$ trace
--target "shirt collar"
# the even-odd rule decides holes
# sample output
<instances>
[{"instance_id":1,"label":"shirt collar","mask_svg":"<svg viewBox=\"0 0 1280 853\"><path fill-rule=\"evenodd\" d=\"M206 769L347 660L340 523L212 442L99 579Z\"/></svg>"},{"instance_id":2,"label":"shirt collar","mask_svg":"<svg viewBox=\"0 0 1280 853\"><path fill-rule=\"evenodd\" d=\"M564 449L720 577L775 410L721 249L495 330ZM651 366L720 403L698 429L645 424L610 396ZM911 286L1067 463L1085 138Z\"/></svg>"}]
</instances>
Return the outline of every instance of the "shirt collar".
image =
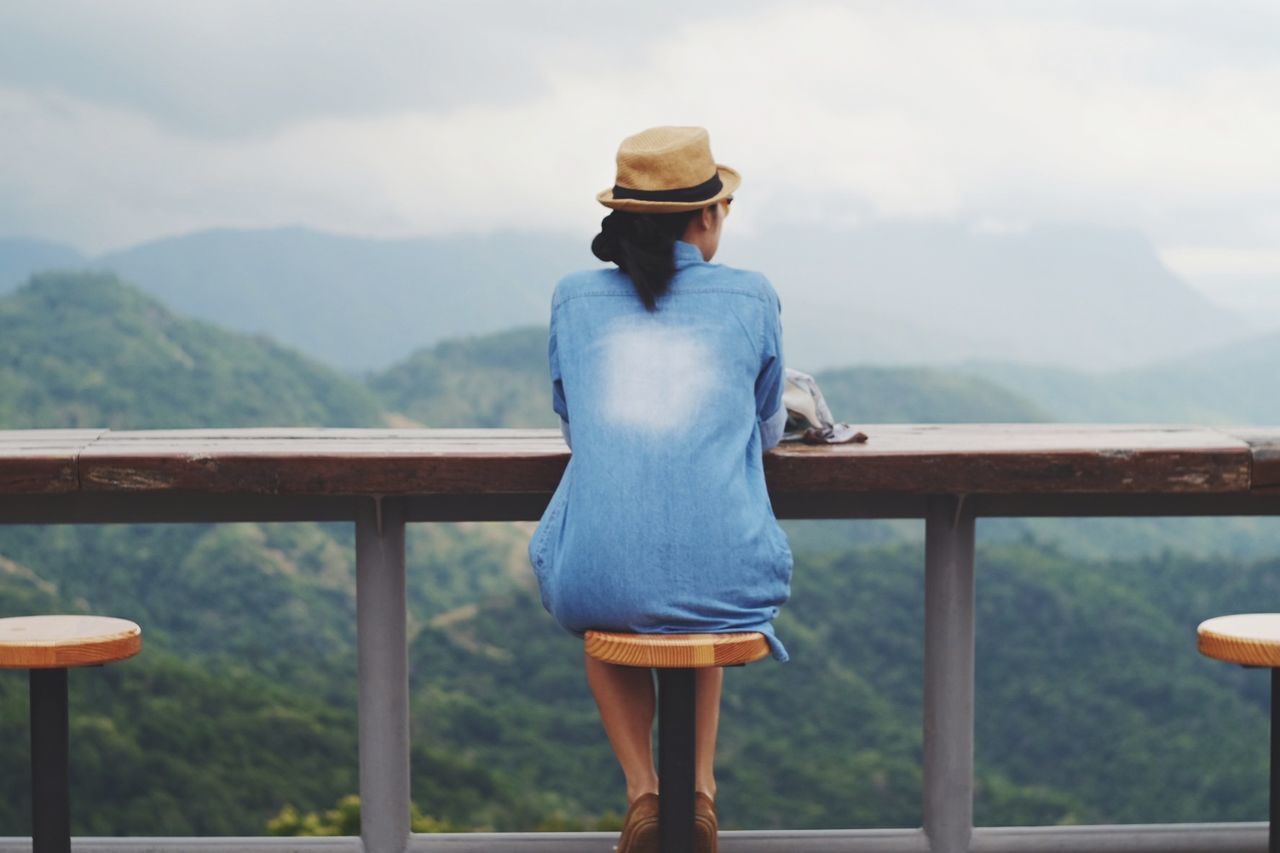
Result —
<instances>
[{"instance_id":1,"label":"shirt collar","mask_svg":"<svg viewBox=\"0 0 1280 853\"><path fill-rule=\"evenodd\" d=\"M700 249L692 244L678 240L675 242L674 257L676 269L682 269L693 264L705 262Z\"/></svg>"}]
</instances>

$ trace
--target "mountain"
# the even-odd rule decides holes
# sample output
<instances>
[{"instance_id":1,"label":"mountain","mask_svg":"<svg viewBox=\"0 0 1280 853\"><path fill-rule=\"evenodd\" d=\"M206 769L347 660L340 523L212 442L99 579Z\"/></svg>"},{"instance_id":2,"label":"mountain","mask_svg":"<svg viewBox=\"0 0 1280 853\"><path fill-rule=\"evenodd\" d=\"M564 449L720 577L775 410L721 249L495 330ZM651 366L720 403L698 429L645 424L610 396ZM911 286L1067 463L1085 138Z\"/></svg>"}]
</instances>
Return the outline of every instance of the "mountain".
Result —
<instances>
[{"instance_id":1,"label":"mountain","mask_svg":"<svg viewBox=\"0 0 1280 853\"><path fill-rule=\"evenodd\" d=\"M1090 368L1132 366L1202 349L1241 337L1248 322L1214 305L1164 267L1146 239L1138 233L1076 225L1042 225L1018 231L985 231L960 223L877 223L843 230L821 227L771 230L766 239L736 242L731 232L724 239L726 258L769 274L783 299L789 361L818 368L854 363L947 363L968 359L1050 363Z\"/></svg>"},{"instance_id":2,"label":"mountain","mask_svg":"<svg viewBox=\"0 0 1280 853\"><path fill-rule=\"evenodd\" d=\"M550 406L546 356L546 328L532 327L450 341L418 351L406 360L367 379L397 422L444 427L555 427L558 421ZM818 372L816 377L836 418L865 428L874 437L875 423L1040 422L1066 419L1057 416L1058 396L1040 393L1034 383L1024 386L944 368L863 366ZM1028 539L1058 545L1079 556L1097 559L1109 556L1131 558L1174 550L1204 559L1256 559L1280 549L1280 520L1271 518L1035 519L984 519L982 528L985 541L1016 542ZM814 550L838 551L891 541L913 540L920 535L918 521L792 521L784 523L790 537ZM1240 371L1253 370L1259 377L1270 376L1266 351L1254 364L1241 349ZM1081 376L1082 400L1099 393L1091 383L1097 378ZM1118 420L1159 421L1149 411L1127 409L1134 417ZM1007 390L1019 386L1025 394Z\"/></svg>"},{"instance_id":3,"label":"mountain","mask_svg":"<svg viewBox=\"0 0 1280 853\"><path fill-rule=\"evenodd\" d=\"M76 268L84 264L85 258L72 247L40 240L0 237L0 294L5 293L27 280L31 274L43 270Z\"/></svg>"},{"instance_id":4,"label":"mountain","mask_svg":"<svg viewBox=\"0 0 1280 853\"><path fill-rule=\"evenodd\" d=\"M329 234L298 228L265 230L215 230L160 240L95 258L93 264L115 270L178 311L239 330L266 334L348 371L385 366L423 345L460 335L492 332L523 324L546 321L552 287L564 272L595 263L587 250L588 241L530 234L380 240Z\"/></svg>"},{"instance_id":5,"label":"mountain","mask_svg":"<svg viewBox=\"0 0 1280 853\"><path fill-rule=\"evenodd\" d=\"M368 382L391 410L418 423L441 427L555 427L559 421L550 408L546 327L528 327L496 334L449 341L421 350L383 372L370 375ZM985 379L936 368L860 367L818 372L817 379L836 418L861 423L912 422L1033 422L1051 419L1041 408Z\"/></svg>"},{"instance_id":6,"label":"mountain","mask_svg":"<svg viewBox=\"0 0 1280 853\"><path fill-rule=\"evenodd\" d=\"M50 612L115 614L139 621L147 637L145 653L124 664L72 677L73 775L76 834L259 835L284 805L321 809L355 788L354 542L351 525L287 524L0 526L0 616ZM266 339L228 331L177 315L135 288L106 273L53 273L36 276L14 293L0 298L0 428L95 426L143 428L267 425L379 425L384 417L374 395L364 385ZM528 581L523 563L527 532L517 524L414 526L408 531L409 601L414 623ZM439 813L466 816L478 826L488 812L540 815L548 809L465 757L421 741L414 746L415 791ZM26 687L23 679L0 679L0 742L12 745L5 762L25 763ZM29 789L21 774L0 775L0 836L29 834Z\"/></svg>"},{"instance_id":7,"label":"mountain","mask_svg":"<svg viewBox=\"0 0 1280 853\"><path fill-rule=\"evenodd\" d=\"M0 300L0 428L67 427L103 427L118 428L273 425L381 426L380 405L363 385L265 338L228 331L176 315L154 299L108 273L47 273L34 276L27 284Z\"/></svg>"},{"instance_id":8,"label":"mountain","mask_svg":"<svg viewBox=\"0 0 1280 853\"><path fill-rule=\"evenodd\" d=\"M258 834L287 807L322 811L356 788L353 532L350 524L0 525L0 613L93 612L135 618L148 636L144 655L123 664L72 675L76 833L82 834ZM985 824L1261 819L1266 809L1266 679L1198 657L1191 630L1205 616L1247 608L1280 595L1280 564L1239 554L1197 560L1169 554L1170 536L1147 556L1087 558L1024 532L1012 541L994 541L984 519L978 561L978 821ZM255 423L378 423L388 408L409 416L516 423L546 404L544 331L536 327L438 344L362 385L267 340L188 320L109 274L40 275L0 302L0 427L121 424L141 428ZM522 829L597 825L621 808L622 786L581 675L581 642L557 628L538 603L525 555L529 524L416 524L407 534L407 599L410 637L413 790L420 807L446 827ZM916 521L882 545L797 532L794 594L777 625L794 658L786 667L766 662L728 673L719 766L725 827L919 826L923 546ZM1044 416L1036 406L985 381L938 370L861 368L820 374L841 416L876 421ZM0 678L0 742L6 763L25 767L25 681ZM26 778L0 774L0 836L28 832ZM838 522L827 530L872 529L867 522Z\"/></svg>"},{"instance_id":9,"label":"mountain","mask_svg":"<svg viewBox=\"0 0 1280 853\"><path fill-rule=\"evenodd\" d=\"M1095 373L1058 367L987 363L966 364L964 370L1012 390L1049 411L1057 420L1092 422L1153 422L1222 425L1280 425L1280 333L1273 332L1185 357L1173 359L1143 368Z\"/></svg>"},{"instance_id":10,"label":"mountain","mask_svg":"<svg viewBox=\"0 0 1280 853\"><path fill-rule=\"evenodd\" d=\"M952 222L883 222L854 227L776 227L761 235L726 230L716 261L761 270L770 276L783 301L787 363L809 372L852 364L944 364L976 360L1046 363L1085 369L1135 367L1247 337L1250 322L1211 303L1164 267L1145 238L1135 233L1082 226L1042 225L1018 231L992 231ZM575 237L535 232L387 240L322 233L301 227L263 230L222 229L157 240L90 259L86 264L116 271L177 310L241 331L263 333L349 372L382 369L442 340L546 322L553 285L565 272L597 265L588 250L590 233ZM20 266L25 253L6 260L0 244L0 268Z\"/></svg>"},{"instance_id":11,"label":"mountain","mask_svg":"<svg viewBox=\"0 0 1280 853\"><path fill-rule=\"evenodd\" d=\"M1041 422L1055 420L1046 411L994 382L945 369L920 367L857 367L822 371L816 377L835 419L859 424L880 423L1000 423Z\"/></svg>"},{"instance_id":12,"label":"mountain","mask_svg":"<svg viewBox=\"0 0 1280 853\"><path fill-rule=\"evenodd\" d=\"M1225 425L1280 425L1280 335L1272 334L1144 369L1091 373L1058 368L996 363L954 369L861 367L822 372L817 376L836 418L862 425L873 436L875 422L1062 422L1169 423ZM1207 560L1257 559L1280 550L1280 518L1149 518L983 519L982 530L986 542L1014 542L1025 539L1054 544L1084 559L1131 558L1174 551ZM812 547L834 550L919 536L916 522L832 522L792 521L785 524L788 534Z\"/></svg>"},{"instance_id":13,"label":"mountain","mask_svg":"<svg viewBox=\"0 0 1280 853\"><path fill-rule=\"evenodd\" d=\"M416 351L403 361L368 378L369 384L392 411L419 424L436 427L557 427L558 419L550 407L547 355L547 327L524 327L495 334L450 340Z\"/></svg>"}]
</instances>

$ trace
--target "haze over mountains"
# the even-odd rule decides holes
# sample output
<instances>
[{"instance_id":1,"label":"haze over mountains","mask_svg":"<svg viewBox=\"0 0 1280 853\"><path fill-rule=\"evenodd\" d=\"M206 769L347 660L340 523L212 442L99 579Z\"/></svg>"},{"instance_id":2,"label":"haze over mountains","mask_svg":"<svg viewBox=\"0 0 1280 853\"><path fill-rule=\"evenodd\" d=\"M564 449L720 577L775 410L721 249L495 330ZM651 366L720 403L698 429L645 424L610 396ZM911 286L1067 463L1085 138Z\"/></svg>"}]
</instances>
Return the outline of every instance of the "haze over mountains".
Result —
<instances>
[{"instance_id":1,"label":"haze over mountains","mask_svg":"<svg viewBox=\"0 0 1280 853\"><path fill-rule=\"evenodd\" d=\"M781 229L763 235L729 234L718 261L763 270L782 294L789 363L810 370L854 364L947 364L975 360L1057 365L1088 370L1136 367L1242 339L1266 326L1217 306L1164 268L1148 242L1138 234L1075 226L1042 226L1019 231L982 230L955 223L882 223L841 230ZM13 239L0 241L0 293L42 268L110 268L180 312L242 331L263 333L350 372L382 368L440 340L545 322L552 285L564 272L596 264L588 252L589 234L580 239L533 233L384 240L322 233L300 227L263 230L215 230L162 239L91 258L55 244Z\"/></svg>"},{"instance_id":2,"label":"haze over mountains","mask_svg":"<svg viewBox=\"0 0 1280 853\"><path fill-rule=\"evenodd\" d=\"M34 272L49 269L79 267L88 260L76 250L64 245L40 240L0 237L0 292L6 292L25 280Z\"/></svg>"},{"instance_id":3,"label":"haze over mountains","mask_svg":"<svg viewBox=\"0 0 1280 853\"><path fill-rule=\"evenodd\" d=\"M1216 305L1164 267L1148 241L1138 233L1083 226L1045 225L1019 230L994 231L948 223L875 223L851 230L796 229L771 232L766 240L741 245L742 265L766 271L783 295L787 328L829 343L827 348L813 351L814 367L872 363L949 363L971 359L1057 365L1094 370L1137 366L1206 349L1239 338L1252 323ZM787 341L795 349L795 333Z\"/></svg>"},{"instance_id":4,"label":"haze over mountains","mask_svg":"<svg viewBox=\"0 0 1280 853\"><path fill-rule=\"evenodd\" d=\"M1063 368L1022 366L1008 362L968 364L966 371L986 378L1054 412L1055 419L1070 422L1146 422L1211 424L1280 424L1280 332L1269 332L1192 356L1184 356L1146 367L1097 374Z\"/></svg>"}]
</instances>

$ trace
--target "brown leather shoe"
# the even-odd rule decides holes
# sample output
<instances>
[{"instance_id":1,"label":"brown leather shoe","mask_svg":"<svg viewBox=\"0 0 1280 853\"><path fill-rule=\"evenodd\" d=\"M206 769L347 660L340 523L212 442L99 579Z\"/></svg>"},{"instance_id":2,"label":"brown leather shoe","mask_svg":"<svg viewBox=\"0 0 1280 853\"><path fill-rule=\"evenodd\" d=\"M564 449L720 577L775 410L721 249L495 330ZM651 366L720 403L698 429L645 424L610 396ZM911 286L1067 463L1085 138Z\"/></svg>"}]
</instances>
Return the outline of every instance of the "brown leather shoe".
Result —
<instances>
[{"instance_id":1,"label":"brown leather shoe","mask_svg":"<svg viewBox=\"0 0 1280 853\"><path fill-rule=\"evenodd\" d=\"M718 820L713 800L701 791L695 794L694 845L695 853L718 853Z\"/></svg>"},{"instance_id":2,"label":"brown leather shoe","mask_svg":"<svg viewBox=\"0 0 1280 853\"><path fill-rule=\"evenodd\" d=\"M657 794L643 794L632 802L626 815L619 842L615 849L619 853L659 853L659 841L658 822L659 802Z\"/></svg>"}]
</instances>

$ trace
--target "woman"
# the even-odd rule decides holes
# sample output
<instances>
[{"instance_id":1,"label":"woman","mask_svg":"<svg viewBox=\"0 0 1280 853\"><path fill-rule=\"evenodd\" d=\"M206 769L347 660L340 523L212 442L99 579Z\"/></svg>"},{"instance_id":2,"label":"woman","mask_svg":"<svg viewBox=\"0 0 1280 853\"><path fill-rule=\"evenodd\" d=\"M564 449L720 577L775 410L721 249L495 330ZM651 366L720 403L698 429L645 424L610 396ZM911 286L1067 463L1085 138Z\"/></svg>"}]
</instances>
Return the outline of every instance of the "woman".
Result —
<instances>
[{"instance_id":1,"label":"woman","mask_svg":"<svg viewBox=\"0 0 1280 853\"><path fill-rule=\"evenodd\" d=\"M778 660L787 658L769 623L788 596L792 561L788 544L771 511L760 454L777 443L785 426L779 302L763 275L712 264L740 176L714 161L705 129L661 126L627 138L618 150L616 184L596 197L611 210L591 246L595 256L617 267L572 274L558 283L553 300L549 347L553 405L574 455L528 547L545 606L563 627L580 634L588 629L667 633L760 631L766 635ZM651 672L586 659L586 671L606 732L626 778L629 807L619 853L656 852L657 777L650 744L656 697ZM715 851L714 756L723 671L715 667L697 671L696 802L699 850Z\"/></svg>"}]
</instances>

